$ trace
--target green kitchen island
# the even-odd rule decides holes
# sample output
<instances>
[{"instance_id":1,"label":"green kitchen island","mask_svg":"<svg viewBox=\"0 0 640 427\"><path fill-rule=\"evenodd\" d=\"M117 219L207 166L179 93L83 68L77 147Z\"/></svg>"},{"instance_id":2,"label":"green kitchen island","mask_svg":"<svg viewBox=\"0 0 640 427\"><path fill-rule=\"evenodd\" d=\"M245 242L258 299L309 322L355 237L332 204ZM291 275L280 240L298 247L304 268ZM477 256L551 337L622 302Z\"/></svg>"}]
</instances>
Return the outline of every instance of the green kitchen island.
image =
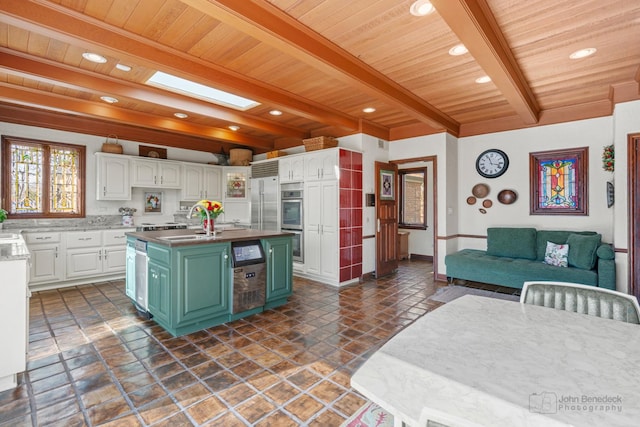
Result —
<instances>
[{"instance_id":1,"label":"green kitchen island","mask_svg":"<svg viewBox=\"0 0 640 427\"><path fill-rule=\"evenodd\" d=\"M170 230L127 233L126 294L140 308L146 310L159 325L176 337L221 324L285 304L292 293L292 239L290 233L241 229L227 230L214 236L208 237L193 230ZM248 257L263 255L264 264L237 266L236 255L241 258L240 249L254 250ZM265 284L257 290L241 289L248 281L255 285L258 281ZM237 308L247 302L255 301L250 309ZM262 255L256 251L256 241L262 250Z\"/></svg>"}]
</instances>

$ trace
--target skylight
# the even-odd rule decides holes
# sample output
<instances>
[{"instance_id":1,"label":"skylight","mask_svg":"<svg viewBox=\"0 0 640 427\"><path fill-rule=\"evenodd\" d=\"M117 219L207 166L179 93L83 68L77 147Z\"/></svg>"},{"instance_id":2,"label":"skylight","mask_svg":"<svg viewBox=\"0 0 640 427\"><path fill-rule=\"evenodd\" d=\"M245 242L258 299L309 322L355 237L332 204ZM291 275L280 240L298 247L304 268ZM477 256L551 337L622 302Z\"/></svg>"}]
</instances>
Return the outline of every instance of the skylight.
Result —
<instances>
[{"instance_id":1,"label":"skylight","mask_svg":"<svg viewBox=\"0 0 640 427\"><path fill-rule=\"evenodd\" d=\"M200 99L217 104L241 110L247 110L261 104L258 102L200 84L178 77L158 71L147 81L147 84L188 96Z\"/></svg>"}]
</instances>

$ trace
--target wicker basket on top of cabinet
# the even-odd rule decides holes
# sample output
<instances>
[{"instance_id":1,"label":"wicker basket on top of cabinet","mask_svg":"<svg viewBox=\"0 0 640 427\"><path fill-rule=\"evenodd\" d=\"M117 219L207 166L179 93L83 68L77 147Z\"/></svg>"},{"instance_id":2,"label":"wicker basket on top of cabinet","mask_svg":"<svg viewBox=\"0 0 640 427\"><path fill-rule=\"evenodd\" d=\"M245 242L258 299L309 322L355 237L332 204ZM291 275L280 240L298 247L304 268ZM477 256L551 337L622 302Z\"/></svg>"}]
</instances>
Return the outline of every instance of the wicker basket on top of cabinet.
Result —
<instances>
[{"instance_id":1,"label":"wicker basket on top of cabinet","mask_svg":"<svg viewBox=\"0 0 640 427\"><path fill-rule=\"evenodd\" d=\"M338 145L338 141L336 138L327 136L321 136L307 139L302 139L305 147L305 151L311 151L337 147Z\"/></svg>"}]
</instances>

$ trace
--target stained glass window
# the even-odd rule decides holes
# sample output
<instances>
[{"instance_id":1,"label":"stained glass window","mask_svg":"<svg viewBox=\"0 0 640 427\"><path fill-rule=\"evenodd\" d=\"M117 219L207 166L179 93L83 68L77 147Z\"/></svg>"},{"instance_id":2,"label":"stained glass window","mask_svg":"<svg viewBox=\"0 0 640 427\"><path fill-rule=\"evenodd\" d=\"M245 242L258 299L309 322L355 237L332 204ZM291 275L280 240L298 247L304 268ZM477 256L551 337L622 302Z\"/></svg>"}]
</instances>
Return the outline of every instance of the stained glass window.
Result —
<instances>
[{"instance_id":1,"label":"stained glass window","mask_svg":"<svg viewBox=\"0 0 640 427\"><path fill-rule=\"evenodd\" d=\"M530 164L532 188L531 207L530 214L555 214L586 215L588 206L587 193L587 171L588 147L569 150L530 153Z\"/></svg>"},{"instance_id":2,"label":"stained glass window","mask_svg":"<svg viewBox=\"0 0 640 427\"><path fill-rule=\"evenodd\" d=\"M83 193L85 147L65 144L52 143L11 137L3 137L3 164L4 174L3 199L8 206L9 215L13 218L61 217L73 217L84 216Z\"/></svg>"},{"instance_id":3,"label":"stained glass window","mask_svg":"<svg viewBox=\"0 0 640 427\"><path fill-rule=\"evenodd\" d=\"M576 189L577 183L576 178L577 158L568 158L565 159L542 161L539 166L540 188L540 207L552 209L563 208L575 208L577 204L577 193Z\"/></svg>"}]
</instances>

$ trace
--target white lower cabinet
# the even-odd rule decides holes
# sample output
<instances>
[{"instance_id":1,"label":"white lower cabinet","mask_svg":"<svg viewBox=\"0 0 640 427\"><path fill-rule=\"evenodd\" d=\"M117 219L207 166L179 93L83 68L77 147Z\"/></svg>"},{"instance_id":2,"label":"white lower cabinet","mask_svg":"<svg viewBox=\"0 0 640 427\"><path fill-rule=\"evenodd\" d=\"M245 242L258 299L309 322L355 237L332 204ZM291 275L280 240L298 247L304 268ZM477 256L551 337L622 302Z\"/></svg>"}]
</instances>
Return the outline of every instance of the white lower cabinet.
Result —
<instances>
[{"instance_id":1,"label":"white lower cabinet","mask_svg":"<svg viewBox=\"0 0 640 427\"><path fill-rule=\"evenodd\" d=\"M62 287L66 281L76 283L80 280L87 282L102 276L124 274L126 263L126 233L135 230L131 229L118 229L44 233L24 233L31 256L29 285L37 285L58 284Z\"/></svg>"},{"instance_id":2,"label":"white lower cabinet","mask_svg":"<svg viewBox=\"0 0 640 427\"><path fill-rule=\"evenodd\" d=\"M29 284L50 283L61 281L64 279L64 252L61 240L61 233L57 232L49 233L25 233L24 238L30 253Z\"/></svg>"},{"instance_id":3,"label":"white lower cabinet","mask_svg":"<svg viewBox=\"0 0 640 427\"><path fill-rule=\"evenodd\" d=\"M105 231L72 232L67 234L66 257L66 275L68 279L112 273L120 273L125 271L126 261L126 241L125 230L103 230Z\"/></svg>"}]
</instances>

